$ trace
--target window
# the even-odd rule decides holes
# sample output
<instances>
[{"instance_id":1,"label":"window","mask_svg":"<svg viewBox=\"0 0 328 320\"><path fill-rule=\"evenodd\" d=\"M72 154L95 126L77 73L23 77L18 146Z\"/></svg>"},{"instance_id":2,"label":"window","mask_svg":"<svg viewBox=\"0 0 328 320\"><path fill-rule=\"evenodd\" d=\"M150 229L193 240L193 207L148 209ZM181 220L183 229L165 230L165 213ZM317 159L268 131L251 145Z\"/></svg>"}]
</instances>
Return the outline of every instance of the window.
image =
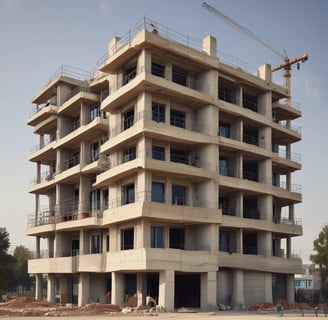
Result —
<instances>
[{"instance_id":1,"label":"window","mask_svg":"<svg viewBox=\"0 0 328 320\"><path fill-rule=\"evenodd\" d=\"M80 154L81 153L77 152L76 153L75 152L69 160L68 163L68 168L71 168L75 166L80 163Z\"/></svg>"},{"instance_id":2,"label":"window","mask_svg":"<svg viewBox=\"0 0 328 320\"><path fill-rule=\"evenodd\" d=\"M100 107L98 104L97 106L93 106L90 110L90 122L94 120L95 118L99 117L100 113Z\"/></svg>"},{"instance_id":3,"label":"window","mask_svg":"<svg viewBox=\"0 0 328 320\"><path fill-rule=\"evenodd\" d=\"M106 235L106 251L109 252L110 250L110 239L109 235Z\"/></svg>"},{"instance_id":4,"label":"window","mask_svg":"<svg viewBox=\"0 0 328 320\"><path fill-rule=\"evenodd\" d=\"M229 175L228 168L228 159L224 158L220 158L219 161L219 174L223 176L227 176Z\"/></svg>"},{"instance_id":5,"label":"window","mask_svg":"<svg viewBox=\"0 0 328 320\"><path fill-rule=\"evenodd\" d=\"M243 201L243 216L244 218L255 219L260 219L260 213L257 208L258 208L257 198L244 198Z\"/></svg>"},{"instance_id":6,"label":"window","mask_svg":"<svg viewBox=\"0 0 328 320\"><path fill-rule=\"evenodd\" d=\"M229 234L223 232L222 234L222 231L219 235L219 251L225 252L229 252L230 251L229 244Z\"/></svg>"},{"instance_id":7,"label":"window","mask_svg":"<svg viewBox=\"0 0 328 320\"><path fill-rule=\"evenodd\" d=\"M165 67L162 65L156 63L152 63L151 68L151 73L156 76L163 77L164 79L165 73Z\"/></svg>"},{"instance_id":8,"label":"window","mask_svg":"<svg viewBox=\"0 0 328 320\"><path fill-rule=\"evenodd\" d=\"M90 211L96 211L100 209L100 190L95 190L90 192Z\"/></svg>"},{"instance_id":9,"label":"window","mask_svg":"<svg viewBox=\"0 0 328 320\"><path fill-rule=\"evenodd\" d=\"M130 184L122 187L123 199L123 203L121 204L127 204L135 202L135 191L134 184Z\"/></svg>"},{"instance_id":10,"label":"window","mask_svg":"<svg viewBox=\"0 0 328 320\"><path fill-rule=\"evenodd\" d=\"M79 253L79 239L72 239L71 244L71 255L74 256L78 255Z\"/></svg>"},{"instance_id":11,"label":"window","mask_svg":"<svg viewBox=\"0 0 328 320\"><path fill-rule=\"evenodd\" d=\"M219 125L219 136L226 137L226 138L230 138L230 124L228 123L220 122Z\"/></svg>"},{"instance_id":12,"label":"window","mask_svg":"<svg viewBox=\"0 0 328 320\"><path fill-rule=\"evenodd\" d=\"M172 204L179 205L186 205L186 188L185 186L177 185L172 185Z\"/></svg>"},{"instance_id":13,"label":"window","mask_svg":"<svg viewBox=\"0 0 328 320\"><path fill-rule=\"evenodd\" d=\"M174 110L170 110L170 124L177 127L184 128L185 128L185 113L180 111Z\"/></svg>"},{"instance_id":14,"label":"window","mask_svg":"<svg viewBox=\"0 0 328 320\"><path fill-rule=\"evenodd\" d=\"M184 229L178 228L170 228L169 235L169 247L175 249L179 249L184 250L184 237L185 237L184 233Z\"/></svg>"},{"instance_id":15,"label":"window","mask_svg":"<svg viewBox=\"0 0 328 320\"><path fill-rule=\"evenodd\" d=\"M109 196L109 192L108 189L106 189L102 191L103 195L103 207L104 209L108 209Z\"/></svg>"},{"instance_id":16,"label":"window","mask_svg":"<svg viewBox=\"0 0 328 320\"><path fill-rule=\"evenodd\" d=\"M134 122L134 110L133 108L127 111L123 114L123 126L124 130L126 130L131 127L133 126Z\"/></svg>"},{"instance_id":17,"label":"window","mask_svg":"<svg viewBox=\"0 0 328 320\"><path fill-rule=\"evenodd\" d=\"M164 147L156 146L152 146L152 159L160 160L165 161L165 151Z\"/></svg>"},{"instance_id":18,"label":"window","mask_svg":"<svg viewBox=\"0 0 328 320\"><path fill-rule=\"evenodd\" d=\"M151 201L154 202L164 203L164 198L165 200L164 193L164 183L154 182L152 182L152 186Z\"/></svg>"},{"instance_id":19,"label":"window","mask_svg":"<svg viewBox=\"0 0 328 320\"><path fill-rule=\"evenodd\" d=\"M91 145L91 162L97 161L99 158L99 142L96 142Z\"/></svg>"},{"instance_id":20,"label":"window","mask_svg":"<svg viewBox=\"0 0 328 320\"><path fill-rule=\"evenodd\" d=\"M187 77L188 73L184 70L177 68L173 66L172 75L172 81L178 84L185 86L187 86Z\"/></svg>"},{"instance_id":21,"label":"window","mask_svg":"<svg viewBox=\"0 0 328 320\"><path fill-rule=\"evenodd\" d=\"M136 68L135 66L130 68L129 68L125 71L123 81L124 86L126 84L134 78L136 77Z\"/></svg>"},{"instance_id":22,"label":"window","mask_svg":"<svg viewBox=\"0 0 328 320\"><path fill-rule=\"evenodd\" d=\"M171 149L170 152L170 161L180 163L188 164L189 162L189 152L184 150L175 149Z\"/></svg>"},{"instance_id":23,"label":"window","mask_svg":"<svg viewBox=\"0 0 328 320\"><path fill-rule=\"evenodd\" d=\"M151 229L151 238L150 240L151 244L151 248L162 248L164 247L163 238L163 227L158 227L152 226Z\"/></svg>"},{"instance_id":24,"label":"window","mask_svg":"<svg viewBox=\"0 0 328 320\"><path fill-rule=\"evenodd\" d=\"M219 208L222 209L222 213L226 215L232 215L231 208L229 206L229 198L225 197L220 197L219 200Z\"/></svg>"},{"instance_id":25,"label":"window","mask_svg":"<svg viewBox=\"0 0 328 320\"><path fill-rule=\"evenodd\" d=\"M255 112L257 112L257 97L255 96L248 95L244 93L243 96L243 107L251 110Z\"/></svg>"},{"instance_id":26,"label":"window","mask_svg":"<svg viewBox=\"0 0 328 320\"><path fill-rule=\"evenodd\" d=\"M152 120L157 122L161 122L165 123L165 105L163 104L156 103L152 103Z\"/></svg>"},{"instance_id":27,"label":"window","mask_svg":"<svg viewBox=\"0 0 328 320\"><path fill-rule=\"evenodd\" d=\"M132 227L131 229L127 229L121 230L121 250L129 250L134 248L134 230Z\"/></svg>"},{"instance_id":28,"label":"window","mask_svg":"<svg viewBox=\"0 0 328 320\"><path fill-rule=\"evenodd\" d=\"M93 254L102 252L101 251L101 240L100 235L92 235L91 238L91 253Z\"/></svg>"},{"instance_id":29,"label":"window","mask_svg":"<svg viewBox=\"0 0 328 320\"><path fill-rule=\"evenodd\" d=\"M129 148L123 151L123 163L136 159L136 148L135 146L130 148Z\"/></svg>"}]
</instances>

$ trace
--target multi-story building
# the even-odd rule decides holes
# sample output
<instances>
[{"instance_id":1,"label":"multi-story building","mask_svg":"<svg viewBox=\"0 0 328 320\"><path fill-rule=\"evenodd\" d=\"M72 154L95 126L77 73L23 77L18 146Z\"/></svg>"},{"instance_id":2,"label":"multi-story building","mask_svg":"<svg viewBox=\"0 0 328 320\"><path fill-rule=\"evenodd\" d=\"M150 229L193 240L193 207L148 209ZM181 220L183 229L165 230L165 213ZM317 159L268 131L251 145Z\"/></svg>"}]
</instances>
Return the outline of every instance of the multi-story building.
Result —
<instances>
[{"instance_id":1,"label":"multi-story building","mask_svg":"<svg viewBox=\"0 0 328 320\"><path fill-rule=\"evenodd\" d=\"M65 66L33 99L37 111L27 120L39 137L38 147L31 154L29 160L36 163L36 179L29 191L35 195L36 209L27 231L28 235L36 237L36 258L29 261L29 272L36 275L36 298L41 298L42 276L47 275L47 299L54 302L84 304L90 301L107 302L122 305L133 295L137 305L144 305L149 295L168 310L181 307L217 308L218 302L235 306L264 302L275 302L279 299L294 300L294 274L301 271L301 260L291 254L291 237L302 235L302 227L294 214L294 205L301 202L300 188L292 183L292 172L301 169L300 157L292 152L292 144L302 139L299 129L292 122L301 116L301 111L289 102L290 91L272 81L270 65L262 65L254 76L239 68L223 63L217 53L216 38L207 36L198 49L190 45L190 39L145 19L142 24L120 39L116 37L110 41L108 55L92 77ZM43 254L40 243L46 243L47 255Z\"/></svg>"}]
</instances>

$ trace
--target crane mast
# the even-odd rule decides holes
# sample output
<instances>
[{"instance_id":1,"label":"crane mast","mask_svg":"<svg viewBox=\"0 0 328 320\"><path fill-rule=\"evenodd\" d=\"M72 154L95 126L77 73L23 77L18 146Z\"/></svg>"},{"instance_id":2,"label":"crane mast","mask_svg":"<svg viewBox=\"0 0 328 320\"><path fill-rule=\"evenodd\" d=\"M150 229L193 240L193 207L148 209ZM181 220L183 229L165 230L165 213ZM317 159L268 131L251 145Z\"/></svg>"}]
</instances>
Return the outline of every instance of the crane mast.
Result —
<instances>
[{"instance_id":1,"label":"crane mast","mask_svg":"<svg viewBox=\"0 0 328 320\"><path fill-rule=\"evenodd\" d=\"M289 59L285 51L281 52L271 46L262 39L257 36L256 34L224 14L217 9L213 7L205 2L201 5L210 12L242 33L243 33L255 41L260 45L272 53L276 55L284 60L284 62L278 66L272 69L272 72L282 69L284 69L285 87L289 91L291 87L291 66L296 63L299 70L300 62L305 62L308 58L308 54L306 53L299 57L293 59Z\"/></svg>"}]
</instances>

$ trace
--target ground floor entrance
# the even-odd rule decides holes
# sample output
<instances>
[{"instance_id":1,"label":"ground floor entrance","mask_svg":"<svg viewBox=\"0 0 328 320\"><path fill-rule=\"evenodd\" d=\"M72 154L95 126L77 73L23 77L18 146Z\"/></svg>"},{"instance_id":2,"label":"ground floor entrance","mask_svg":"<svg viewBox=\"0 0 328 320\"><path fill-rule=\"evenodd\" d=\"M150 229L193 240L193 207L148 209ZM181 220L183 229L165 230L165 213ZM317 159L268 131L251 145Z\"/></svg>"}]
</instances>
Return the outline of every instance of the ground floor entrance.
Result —
<instances>
[{"instance_id":1,"label":"ground floor entrance","mask_svg":"<svg viewBox=\"0 0 328 320\"><path fill-rule=\"evenodd\" d=\"M175 273L175 283L174 298L175 296L174 302L175 308L185 307L196 308L200 308L200 297L201 285L200 274L193 274Z\"/></svg>"}]
</instances>

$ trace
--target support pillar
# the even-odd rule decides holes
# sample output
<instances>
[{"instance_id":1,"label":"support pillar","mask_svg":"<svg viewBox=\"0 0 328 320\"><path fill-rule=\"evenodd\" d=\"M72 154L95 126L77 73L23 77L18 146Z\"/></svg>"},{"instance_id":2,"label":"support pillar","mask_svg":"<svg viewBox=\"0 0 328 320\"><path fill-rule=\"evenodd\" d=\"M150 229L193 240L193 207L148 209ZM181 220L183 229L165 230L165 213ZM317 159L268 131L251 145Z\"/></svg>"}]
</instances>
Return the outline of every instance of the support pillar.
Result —
<instances>
[{"instance_id":1,"label":"support pillar","mask_svg":"<svg viewBox=\"0 0 328 320\"><path fill-rule=\"evenodd\" d=\"M90 296L89 298L90 290L90 274L88 273L80 273L78 287L78 306L81 306L87 303L88 303Z\"/></svg>"},{"instance_id":2,"label":"support pillar","mask_svg":"<svg viewBox=\"0 0 328 320\"><path fill-rule=\"evenodd\" d=\"M295 292L294 275L292 274L287 274L286 277L286 297L288 302L290 303L294 303L295 301Z\"/></svg>"},{"instance_id":3,"label":"support pillar","mask_svg":"<svg viewBox=\"0 0 328 320\"><path fill-rule=\"evenodd\" d=\"M264 278L264 301L270 303L274 302L273 301L272 292L272 274L270 273L265 273Z\"/></svg>"},{"instance_id":4,"label":"support pillar","mask_svg":"<svg viewBox=\"0 0 328 320\"><path fill-rule=\"evenodd\" d=\"M114 272L112 272L112 303L119 306L123 306L124 302L124 277L122 273Z\"/></svg>"},{"instance_id":5,"label":"support pillar","mask_svg":"<svg viewBox=\"0 0 328 320\"><path fill-rule=\"evenodd\" d=\"M217 310L217 271L212 271L214 272L210 272L201 274L201 300L200 305L201 309L206 310Z\"/></svg>"},{"instance_id":6,"label":"support pillar","mask_svg":"<svg viewBox=\"0 0 328 320\"><path fill-rule=\"evenodd\" d=\"M159 276L159 306L163 306L166 310L171 311L175 310L174 309L174 293L175 281L174 276L175 278L175 274L174 270L162 270L164 271L160 271Z\"/></svg>"},{"instance_id":7,"label":"support pillar","mask_svg":"<svg viewBox=\"0 0 328 320\"><path fill-rule=\"evenodd\" d=\"M137 273L137 308L146 304L146 283L145 279L147 275L148 274L141 273Z\"/></svg>"},{"instance_id":8,"label":"support pillar","mask_svg":"<svg viewBox=\"0 0 328 320\"><path fill-rule=\"evenodd\" d=\"M42 300L42 274L36 274L36 284L35 299L38 300Z\"/></svg>"},{"instance_id":9,"label":"support pillar","mask_svg":"<svg viewBox=\"0 0 328 320\"><path fill-rule=\"evenodd\" d=\"M242 270L234 270L233 273L233 285L232 304L235 308L236 307L240 305L244 306L245 304L244 291L244 274Z\"/></svg>"},{"instance_id":10,"label":"support pillar","mask_svg":"<svg viewBox=\"0 0 328 320\"><path fill-rule=\"evenodd\" d=\"M50 303L55 303L55 275L53 274L48 274L47 285L47 301L52 302Z\"/></svg>"}]
</instances>

